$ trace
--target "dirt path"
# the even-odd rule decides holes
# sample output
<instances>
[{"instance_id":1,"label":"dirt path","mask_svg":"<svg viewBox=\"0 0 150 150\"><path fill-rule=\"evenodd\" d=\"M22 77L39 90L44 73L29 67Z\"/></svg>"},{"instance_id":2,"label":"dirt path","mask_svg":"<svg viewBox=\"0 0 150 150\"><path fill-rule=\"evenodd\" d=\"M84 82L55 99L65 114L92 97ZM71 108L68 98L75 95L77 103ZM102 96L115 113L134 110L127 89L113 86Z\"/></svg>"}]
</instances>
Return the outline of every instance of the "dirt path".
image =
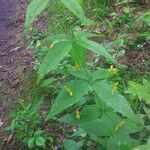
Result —
<instances>
[{"instance_id":1,"label":"dirt path","mask_svg":"<svg viewBox=\"0 0 150 150\"><path fill-rule=\"evenodd\" d=\"M13 107L23 88L23 84L27 75L27 71L31 63L32 58L31 54L24 48L26 47L24 43L21 39L22 35L22 31L24 22L24 15L26 3L27 0L0 0L0 119L4 119L4 114Z\"/></svg>"},{"instance_id":2,"label":"dirt path","mask_svg":"<svg viewBox=\"0 0 150 150\"><path fill-rule=\"evenodd\" d=\"M4 140L9 138L10 134L5 132L3 129L10 124L11 119L10 118L12 110L16 105L22 96L23 97L25 98L24 100L28 99L24 97L27 97L29 91L31 91L31 84L33 83L30 83L29 79L33 80L34 76L32 66L32 62L34 59L31 52L26 48L27 46L27 42L24 37L23 34L23 29L25 17L25 12L28 0L0 0L0 150L18 150L22 149L22 147L16 140L12 138L10 142ZM43 17L41 17L41 21L36 23L36 27L43 28Z\"/></svg>"},{"instance_id":3,"label":"dirt path","mask_svg":"<svg viewBox=\"0 0 150 150\"><path fill-rule=\"evenodd\" d=\"M1 53L6 51L7 47L8 49L10 45L11 47L11 41L12 43L16 35L15 34L17 29L17 25L15 24L15 20L18 14L17 15L17 11L18 5L17 0L0 0L0 51Z\"/></svg>"}]
</instances>

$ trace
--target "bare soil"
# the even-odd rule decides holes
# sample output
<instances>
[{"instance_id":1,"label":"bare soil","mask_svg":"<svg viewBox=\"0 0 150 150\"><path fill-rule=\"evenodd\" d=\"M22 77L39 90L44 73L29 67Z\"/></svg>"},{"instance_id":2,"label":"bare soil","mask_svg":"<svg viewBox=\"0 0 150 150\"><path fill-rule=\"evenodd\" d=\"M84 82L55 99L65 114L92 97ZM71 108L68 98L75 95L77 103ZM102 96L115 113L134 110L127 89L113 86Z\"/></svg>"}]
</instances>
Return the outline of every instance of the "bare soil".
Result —
<instances>
[{"instance_id":1,"label":"bare soil","mask_svg":"<svg viewBox=\"0 0 150 150\"><path fill-rule=\"evenodd\" d=\"M25 49L26 45L23 39L23 34L22 36L25 16L25 11L27 0L0 0L0 121L5 123L0 127L0 149L5 149L9 150L14 148L10 146L5 148L3 147L4 143L4 139L7 137L2 136L2 129L7 123L8 118L6 116L15 105L16 102L22 92L22 90L25 84L27 77L32 73L31 64L31 63L33 59L32 54L28 51Z\"/></svg>"},{"instance_id":2,"label":"bare soil","mask_svg":"<svg viewBox=\"0 0 150 150\"><path fill-rule=\"evenodd\" d=\"M0 124L0 150L13 150L24 149L16 140L11 139L9 135L4 134L2 131L9 121L10 121L7 114L11 111L22 94L28 78L33 72L31 63L33 59L31 52L26 49L26 43L23 37L23 28L25 17L25 13L26 5L28 0L0 0L0 121L5 123L1 126ZM141 73L145 74L145 70L149 69L149 65L143 66L140 65L145 61L149 60L149 43L144 43L140 51L134 52L129 51L120 61L120 63L125 64L132 68L140 68ZM40 18L41 20L38 24L36 21L36 27L44 29L48 29L44 23L46 16L46 12L44 17L44 15ZM91 63L96 57L91 54L88 59Z\"/></svg>"}]
</instances>

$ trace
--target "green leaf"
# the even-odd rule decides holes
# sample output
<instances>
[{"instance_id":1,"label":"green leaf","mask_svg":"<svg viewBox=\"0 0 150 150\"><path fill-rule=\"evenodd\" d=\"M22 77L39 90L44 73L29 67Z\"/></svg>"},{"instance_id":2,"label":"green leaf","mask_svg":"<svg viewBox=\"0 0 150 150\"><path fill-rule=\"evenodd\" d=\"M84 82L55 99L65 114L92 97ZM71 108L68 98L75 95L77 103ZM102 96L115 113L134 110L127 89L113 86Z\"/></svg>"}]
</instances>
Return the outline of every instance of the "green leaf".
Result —
<instances>
[{"instance_id":1,"label":"green leaf","mask_svg":"<svg viewBox=\"0 0 150 150\"><path fill-rule=\"evenodd\" d=\"M92 24L93 22L86 18L83 10L77 1L78 0L60 0L66 7L67 8L78 18L79 18L82 23L86 25L86 24L89 25L87 24Z\"/></svg>"},{"instance_id":2,"label":"green leaf","mask_svg":"<svg viewBox=\"0 0 150 150\"><path fill-rule=\"evenodd\" d=\"M115 143L114 144L118 147L119 142L123 144L124 145L123 143L128 143L125 145L132 145L133 147L133 142L131 138L130 140L129 134L134 132L131 131L138 131L137 128L136 127L133 126L133 122L130 122L132 127L127 123L128 121L128 119L122 119L117 113L111 112L105 112L102 116L101 118L90 121L91 120L81 123L79 123L79 127L82 129L92 137L94 136L96 138L104 137L104 136L108 138L112 138L113 139ZM118 127L117 129L116 131L116 127ZM101 139L100 141L102 142ZM104 145L106 145L105 143Z\"/></svg>"},{"instance_id":3,"label":"green leaf","mask_svg":"<svg viewBox=\"0 0 150 150\"><path fill-rule=\"evenodd\" d=\"M89 83L85 81L81 80L75 80L73 81L72 81L68 84L66 85L68 89L69 89L71 93L72 91L72 95L70 95L69 91L66 91L64 87L56 98L54 104L53 104L51 109L48 115L48 119L60 113L66 109L72 106L81 100L84 95L88 93L89 89Z\"/></svg>"},{"instance_id":4,"label":"green leaf","mask_svg":"<svg viewBox=\"0 0 150 150\"><path fill-rule=\"evenodd\" d=\"M131 12L131 8L127 7L126 6L123 10L123 11L125 14L129 14Z\"/></svg>"},{"instance_id":5,"label":"green leaf","mask_svg":"<svg viewBox=\"0 0 150 150\"><path fill-rule=\"evenodd\" d=\"M102 82L95 82L93 86L94 90L96 93L105 104L110 107L114 109L115 111L120 113L125 116L133 119L134 118L134 114L129 103L128 102L117 90L112 95L113 85L109 84L105 81L100 81Z\"/></svg>"},{"instance_id":6,"label":"green leaf","mask_svg":"<svg viewBox=\"0 0 150 150\"><path fill-rule=\"evenodd\" d=\"M81 39L85 39L90 38L96 36L98 36L94 33L89 32L77 31L72 32L74 33L74 37L78 40Z\"/></svg>"},{"instance_id":7,"label":"green leaf","mask_svg":"<svg viewBox=\"0 0 150 150\"><path fill-rule=\"evenodd\" d=\"M34 133L34 137L35 137L39 136L45 133L44 132L43 130L38 130Z\"/></svg>"},{"instance_id":8,"label":"green leaf","mask_svg":"<svg viewBox=\"0 0 150 150\"><path fill-rule=\"evenodd\" d=\"M86 59L86 50L82 47L79 45L75 43L77 42L73 42L73 46L70 52L71 56L73 60L74 65L78 65L84 67L85 67L86 61L85 63Z\"/></svg>"},{"instance_id":9,"label":"green leaf","mask_svg":"<svg viewBox=\"0 0 150 150\"><path fill-rule=\"evenodd\" d=\"M145 12L147 13L144 13L143 17L143 21L148 25L150 26L150 12Z\"/></svg>"},{"instance_id":10,"label":"green leaf","mask_svg":"<svg viewBox=\"0 0 150 150\"><path fill-rule=\"evenodd\" d=\"M80 5L79 4L76 0L68 0L70 1L66 0L60 0L74 15L80 19L84 19L85 17L84 12Z\"/></svg>"},{"instance_id":11,"label":"green leaf","mask_svg":"<svg viewBox=\"0 0 150 150\"><path fill-rule=\"evenodd\" d=\"M60 42L55 44L53 44L55 45L51 48L49 50L43 61L39 67L38 73L39 77L38 75L38 80L40 80L47 74L51 71L55 70L55 68L56 70L59 64L64 58L66 56L67 56L72 47L72 44L69 42Z\"/></svg>"},{"instance_id":12,"label":"green leaf","mask_svg":"<svg viewBox=\"0 0 150 150\"><path fill-rule=\"evenodd\" d=\"M45 139L42 137L37 137L35 141L36 145L40 147L45 147Z\"/></svg>"},{"instance_id":13,"label":"green leaf","mask_svg":"<svg viewBox=\"0 0 150 150\"><path fill-rule=\"evenodd\" d=\"M150 40L150 32L144 32L141 34L138 35L141 36L147 40Z\"/></svg>"},{"instance_id":14,"label":"green leaf","mask_svg":"<svg viewBox=\"0 0 150 150\"><path fill-rule=\"evenodd\" d=\"M47 139L49 142L53 142L54 141L53 137L49 136L48 135Z\"/></svg>"},{"instance_id":15,"label":"green leaf","mask_svg":"<svg viewBox=\"0 0 150 150\"><path fill-rule=\"evenodd\" d=\"M132 81L129 81L129 87L127 92L130 93L131 93L138 96L139 98L143 98L145 101L150 102L150 82L147 81L144 85L143 83L143 85Z\"/></svg>"},{"instance_id":16,"label":"green leaf","mask_svg":"<svg viewBox=\"0 0 150 150\"><path fill-rule=\"evenodd\" d=\"M109 53L104 47L97 43L93 41L85 39L80 39L82 40L77 41L78 44L87 49L90 50L96 54L103 56L108 60L112 62L116 63L116 62L111 56Z\"/></svg>"},{"instance_id":17,"label":"green leaf","mask_svg":"<svg viewBox=\"0 0 150 150\"><path fill-rule=\"evenodd\" d=\"M72 137L85 137L87 135L85 131L82 129L80 128L74 132L71 136Z\"/></svg>"},{"instance_id":18,"label":"green leaf","mask_svg":"<svg viewBox=\"0 0 150 150\"><path fill-rule=\"evenodd\" d=\"M35 139L34 138L30 138L28 141L28 145L29 149L32 149L34 146Z\"/></svg>"},{"instance_id":19,"label":"green leaf","mask_svg":"<svg viewBox=\"0 0 150 150\"><path fill-rule=\"evenodd\" d=\"M50 36L45 38L44 41L48 44L52 42L56 42L65 41L70 41L71 38L72 37L66 34L53 34Z\"/></svg>"},{"instance_id":20,"label":"green leaf","mask_svg":"<svg viewBox=\"0 0 150 150\"><path fill-rule=\"evenodd\" d=\"M110 77L110 75L108 71L108 69L98 68L97 70L93 72L92 77L92 79L93 81L103 79Z\"/></svg>"},{"instance_id":21,"label":"green leaf","mask_svg":"<svg viewBox=\"0 0 150 150\"><path fill-rule=\"evenodd\" d=\"M101 115L101 112L98 106L96 105L86 105L81 111L80 109L81 115L81 116L79 120L76 118L75 113L69 114L64 115L64 116L59 119L60 121L65 122L71 124L77 124L86 123L96 119Z\"/></svg>"},{"instance_id":22,"label":"green leaf","mask_svg":"<svg viewBox=\"0 0 150 150\"><path fill-rule=\"evenodd\" d=\"M64 117L59 118L59 121L62 122L69 124L76 124L77 122L77 120L75 116L75 112L74 114L72 113L69 114L69 113L63 116Z\"/></svg>"},{"instance_id":23,"label":"green leaf","mask_svg":"<svg viewBox=\"0 0 150 150\"><path fill-rule=\"evenodd\" d=\"M120 134L127 133L127 134L131 134L139 131L142 130L143 126L143 125L139 123L141 123L139 119L139 122L136 122L136 119L135 121L127 118L128 119L125 119L123 124L121 128L119 130Z\"/></svg>"},{"instance_id":24,"label":"green leaf","mask_svg":"<svg viewBox=\"0 0 150 150\"><path fill-rule=\"evenodd\" d=\"M118 144L116 143L115 139L111 138L110 137L107 143L107 150L111 150L109 149L116 150L120 150L120 148Z\"/></svg>"},{"instance_id":25,"label":"green leaf","mask_svg":"<svg viewBox=\"0 0 150 150\"><path fill-rule=\"evenodd\" d=\"M81 68L78 70L76 70L72 67L68 67L68 70L69 74L70 74L75 77L81 79L85 80L90 81L91 77L90 74L91 72L90 71L85 69L86 68Z\"/></svg>"},{"instance_id":26,"label":"green leaf","mask_svg":"<svg viewBox=\"0 0 150 150\"><path fill-rule=\"evenodd\" d=\"M119 149L117 150L134 150L134 147L138 145L139 145L139 144L138 140L134 139L133 140L130 136L122 135L116 140L115 138L116 142L116 144L117 144ZM121 138L121 141L118 139ZM118 149L113 149L116 150Z\"/></svg>"},{"instance_id":27,"label":"green leaf","mask_svg":"<svg viewBox=\"0 0 150 150\"><path fill-rule=\"evenodd\" d=\"M128 143L128 141L117 140L114 138L110 138L108 141L107 146L107 150L111 150L109 149L114 150L132 150L132 147L130 143ZM122 138L124 138L125 139L123 135L122 134ZM127 139L131 141L133 140L129 139Z\"/></svg>"},{"instance_id":28,"label":"green leaf","mask_svg":"<svg viewBox=\"0 0 150 150\"><path fill-rule=\"evenodd\" d=\"M132 150L149 150L150 146L150 138L149 136L147 144L138 146Z\"/></svg>"},{"instance_id":29,"label":"green leaf","mask_svg":"<svg viewBox=\"0 0 150 150\"><path fill-rule=\"evenodd\" d=\"M43 100L43 97L39 96L40 95L35 95L35 96L29 108L30 113L31 115L36 112L38 111L39 107L41 104Z\"/></svg>"},{"instance_id":30,"label":"green leaf","mask_svg":"<svg viewBox=\"0 0 150 150\"><path fill-rule=\"evenodd\" d=\"M96 136L112 136L113 134L114 133L110 130L114 130L117 123L120 122L121 118L115 113L111 112L105 112L107 113L103 114L101 118L90 121L90 120L86 122L78 124L80 125L78 126L86 132L86 133Z\"/></svg>"},{"instance_id":31,"label":"green leaf","mask_svg":"<svg viewBox=\"0 0 150 150\"><path fill-rule=\"evenodd\" d=\"M149 150L150 148L150 144L145 144L147 145L142 145L135 148L132 150Z\"/></svg>"},{"instance_id":32,"label":"green leaf","mask_svg":"<svg viewBox=\"0 0 150 150\"><path fill-rule=\"evenodd\" d=\"M104 125L103 127L103 122L99 119L97 119L86 123L80 124L79 127L83 129L86 133L91 134L97 136L108 136L107 129L106 129Z\"/></svg>"},{"instance_id":33,"label":"green leaf","mask_svg":"<svg viewBox=\"0 0 150 150\"><path fill-rule=\"evenodd\" d=\"M28 6L26 14L25 27L30 27L31 25L41 12L45 9L46 9L46 8L48 4L49 0L32 0L29 6Z\"/></svg>"},{"instance_id":34,"label":"green leaf","mask_svg":"<svg viewBox=\"0 0 150 150\"><path fill-rule=\"evenodd\" d=\"M101 112L98 106L96 105L86 105L88 106L84 106L84 107L81 111L81 117L79 121L80 124L83 123L97 119L99 116L100 118Z\"/></svg>"},{"instance_id":35,"label":"green leaf","mask_svg":"<svg viewBox=\"0 0 150 150\"><path fill-rule=\"evenodd\" d=\"M108 113L103 114L102 117L91 121L90 120L79 124L79 127L85 131L87 133L91 135L98 136L109 136L113 134L114 133L110 131L114 129L115 129L116 124L122 119L116 114L112 112L108 112Z\"/></svg>"},{"instance_id":36,"label":"green leaf","mask_svg":"<svg viewBox=\"0 0 150 150\"><path fill-rule=\"evenodd\" d=\"M79 142L77 143L76 141L72 140L65 140L63 143L65 150L82 150L80 148L82 147L83 143Z\"/></svg>"},{"instance_id":37,"label":"green leaf","mask_svg":"<svg viewBox=\"0 0 150 150\"><path fill-rule=\"evenodd\" d=\"M124 39L120 38L118 39L116 39L116 40L112 42L113 47L118 48L116 49L123 47L124 43Z\"/></svg>"},{"instance_id":38,"label":"green leaf","mask_svg":"<svg viewBox=\"0 0 150 150\"><path fill-rule=\"evenodd\" d=\"M122 50L117 53L117 57L123 57L125 54L125 50Z\"/></svg>"},{"instance_id":39,"label":"green leaf","mask_svg":"<svg viewBox=\"0 0 150 150\"><path fill-rule=\"evenodd\" d=\"M50 79L44 80L42 84L40 85L43 87L48 87L53 81L53 79L51 77Z\"/></svg>"}]
</instances>

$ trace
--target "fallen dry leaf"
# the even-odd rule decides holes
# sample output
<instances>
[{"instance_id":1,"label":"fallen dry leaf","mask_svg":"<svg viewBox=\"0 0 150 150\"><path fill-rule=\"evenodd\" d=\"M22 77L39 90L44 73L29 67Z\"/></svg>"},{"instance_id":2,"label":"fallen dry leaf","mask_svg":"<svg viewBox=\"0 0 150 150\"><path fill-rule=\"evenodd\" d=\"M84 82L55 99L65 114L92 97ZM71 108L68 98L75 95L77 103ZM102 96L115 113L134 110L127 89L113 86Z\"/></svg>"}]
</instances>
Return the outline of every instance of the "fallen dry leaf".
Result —
<instances>
[{"instance_id":1,"label":"fallen dry leaf","mask_svg":"<svg viewBox=\"0 0 150 150\"><path fill-rule=\"evenodd\" d=\"M4 142L8 143L12 140L13 134L8 135L10 136L5 136L4 141Z\"/></svg>"},{"instance_id":2,"label":"fallen dry leaf","mask_svg":"<svg viewBox=\"0 0 150 150\"><path fill-rule=\"evenodd\" d=\"M1 128L4 123L1 118L0 121L0 126Z\"/></svg>"}]
</instances>

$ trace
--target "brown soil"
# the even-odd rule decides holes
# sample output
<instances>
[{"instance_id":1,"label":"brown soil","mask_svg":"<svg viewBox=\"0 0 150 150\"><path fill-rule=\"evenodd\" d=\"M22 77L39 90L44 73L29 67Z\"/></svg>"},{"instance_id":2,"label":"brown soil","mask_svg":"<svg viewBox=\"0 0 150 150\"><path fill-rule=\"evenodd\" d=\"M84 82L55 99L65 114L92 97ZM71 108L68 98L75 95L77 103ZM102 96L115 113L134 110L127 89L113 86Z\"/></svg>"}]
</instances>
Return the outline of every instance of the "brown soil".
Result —
<instances>
[{"instance_id":1,"label":"brown soil","mask_svg":"<svg viewBox=\"0 0 150 150\"><path fill-rule=\"evenodd\" d=\"M2 129L5 125L8 119L8 117L6 120L6 115L15 105L18 99L21 94L23 87L25 84L27 77L31 72L31 63L33 59L33 58L30 52L25 49L26 45L23 39L22 32L23 31L25 8L27 1L28 0L0 0L0 120L5 123L0 127L0 136L2 133ZM10 147L12 146L5 148L1 146L4 145L4 141L3 143L5 137L1 136L0 137L0 149L5 149L9 150L14 148Z\"/></svg>"}]
</instances>

